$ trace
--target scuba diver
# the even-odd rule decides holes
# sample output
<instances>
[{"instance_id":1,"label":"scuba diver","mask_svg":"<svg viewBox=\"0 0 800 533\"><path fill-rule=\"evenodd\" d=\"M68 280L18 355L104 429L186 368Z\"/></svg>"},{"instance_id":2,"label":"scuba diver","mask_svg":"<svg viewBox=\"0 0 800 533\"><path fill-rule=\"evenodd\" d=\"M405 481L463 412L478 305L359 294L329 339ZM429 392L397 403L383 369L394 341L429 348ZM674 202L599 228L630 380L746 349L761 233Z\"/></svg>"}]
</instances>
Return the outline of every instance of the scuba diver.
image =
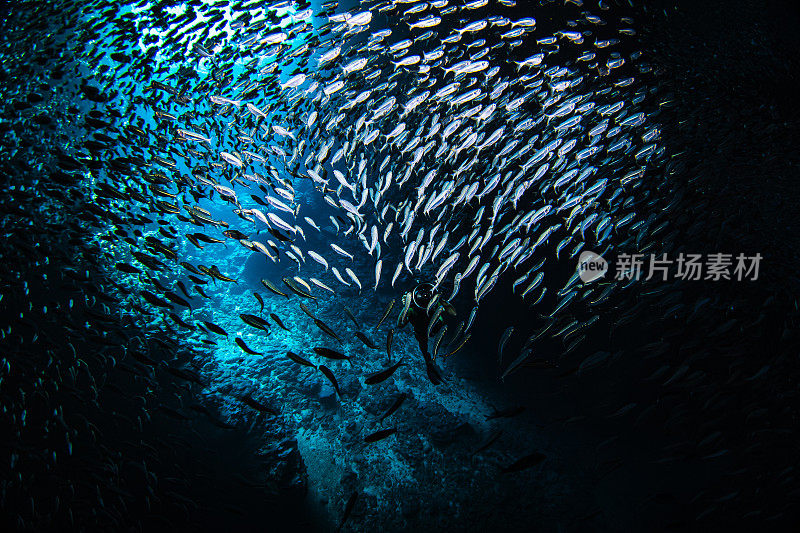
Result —
<instances>
[{"instance_id":1,"label":"scuba diver","mask_svg":"<svg viewBox=\"0 0 800 533\"><path fill-rule=\"evenodd\" d=\"M429 330L432 337L444 326L444 314L456 315L455 308L448 302L441 299L431 283L419 283L414 289L405 293L402 298L403 307L398 320L398 327L403 327L410 322L414 328L414 333L425 361L427 374L431 382L436 386L444 381L429 352L428 348ZM431 320L437 321L431 328Z\"/></svg>"}]
</instances>

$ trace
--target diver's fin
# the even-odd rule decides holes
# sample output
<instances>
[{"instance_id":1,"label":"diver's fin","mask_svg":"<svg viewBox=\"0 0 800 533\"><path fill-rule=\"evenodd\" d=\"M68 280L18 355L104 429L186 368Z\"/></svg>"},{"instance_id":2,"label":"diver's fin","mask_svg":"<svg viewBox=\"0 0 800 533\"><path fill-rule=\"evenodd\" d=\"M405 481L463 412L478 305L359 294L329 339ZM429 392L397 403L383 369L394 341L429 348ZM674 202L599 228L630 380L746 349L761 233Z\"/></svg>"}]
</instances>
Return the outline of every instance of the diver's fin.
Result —
<instances>
[{"instance_id":1,"label":"diver's fin","mask_svg":"<svg viewBox=\"0 0 800 533\"><path fill-rule=\"evenodd\" d=\"M426 371L427 375L430 380L434 385L438 385L444 382L444 380L439 370L433 362L430 357L426 355L425 359Z\"/></svg>"}]
</instances>

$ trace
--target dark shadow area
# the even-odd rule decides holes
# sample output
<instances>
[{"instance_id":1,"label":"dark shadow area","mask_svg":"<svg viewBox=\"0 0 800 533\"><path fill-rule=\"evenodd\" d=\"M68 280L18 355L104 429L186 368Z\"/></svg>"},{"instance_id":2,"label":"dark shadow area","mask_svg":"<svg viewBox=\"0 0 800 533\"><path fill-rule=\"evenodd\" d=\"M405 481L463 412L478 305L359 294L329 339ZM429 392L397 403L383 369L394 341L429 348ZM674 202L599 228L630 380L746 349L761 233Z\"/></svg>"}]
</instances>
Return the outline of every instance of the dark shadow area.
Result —
<instances>
[{"instance_id":1,"label":"dark shadow area","mask_svg":"<svg viewBox=\"0 0 800 533\"><path fill-rule=\"evenodd\" d=\"M523 368L502 382L496 361L499 336L508 324L527 332L543 324L535 309L527 310L511 293L510 283L499 284L478 315L471 349L457 365L458 372L486 386L504 390L510 404L526 404L530 417L599 477L595 491L602 522L613 528L692 530L701 527L740 529L762 523L781 529L797 523L796 449L800 438L795 422L800 408L797 327L798 195L800 127L796 97L800 92L797 57L797 6L786 2L648 3L646 10L636 13L648 59L661 70L659 92L666 101L657 115L681 199L666 217L676 234L671 252L763 255L758 281L688 281L646 286L632 298L623 294L609 301L581 349L565 357L566 345L536 344L534 357L559 363L557 368ZM506 347L505 366L518 353L525 336L514 336ZM621 318L636 307L635 320L619 325Z\"/></svg>"}]
</instances>

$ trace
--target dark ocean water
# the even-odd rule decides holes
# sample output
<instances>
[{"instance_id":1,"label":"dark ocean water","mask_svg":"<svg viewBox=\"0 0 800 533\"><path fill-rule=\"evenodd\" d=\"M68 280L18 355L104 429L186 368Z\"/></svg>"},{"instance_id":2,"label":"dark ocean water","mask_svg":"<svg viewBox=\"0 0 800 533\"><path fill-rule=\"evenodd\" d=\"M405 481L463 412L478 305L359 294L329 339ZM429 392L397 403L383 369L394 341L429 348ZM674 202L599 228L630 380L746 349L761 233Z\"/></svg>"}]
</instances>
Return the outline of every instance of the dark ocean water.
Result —
<instances>
[{"instance_id":1,"label":"dark ocean water","mask_svg":"<svg viewBox=\"0 0 800 533\"><path fill-rule=\"evenodd\" d=\"M614 291L600 306L576 307L568 315L581 323L598 314L582 341L541 333L578 258L548 260L545 267L547 292L540 305L520 297L513 272L503 276L481 303L463 349L438 362L447 381L436 388L429 382L411 329L396 327L400 295L436 269L386 282L404 248L386 246L383 283L373 291L374 259L362 252L349 264L365 288L344 288L326 271L334 296L314 285L315 301L291 292L282 277L323 275L322 269L300 270L288 259L276 264L230 240L198 249L183 236L200 231L223 240L218 227L192 225L154 202L188 200L266 247L276 234L245 226L219 192L190 197L183 184L153 182L150 157L179 159L185 146L157 113L175 113L186 124L220 123L232 114L214 115L201 102L212 94L236 94L228 85L209 86L217 74L187 54L93 62L93 50L145 37L120 4L34 3L2 8L2 222L0 328L2 423L0 506L3 531L334 531L488 531L795 530L798 522L798 318L798 164L798 9L785 2L651 2L641 5L518 2L514 8L492 2L476 11L461 11L440 30L498 14L513 20L535 16L537 37L556 34L588 11L610 19L593 29L598 40L618 35L620 17L632 17L637 33L615 49L625 58L638 51L654 69L641 75L642 112L661 128L660 148L636 197L637 212L659 229L645 251L628 243L614 252L762 254L759 280L650 282ZM324 227L295 242L316 251L336 242L351 250L361 245L325 220L332 211L309 182L288 175L298 205ZM151 102L151 80L193 87L189 104L174 95ZM392 42L414 35L395 16L376 14L370 29L393 27ZM216 267L236 283L208 276L195 283L179 262ZM323 374L286 359L287 350L333 369L339 394ZM534 334L532 365L500 377ZM474 306L472 284L451 301L464 321ZM142 4L151 24L174 16L168 3ZM372 386L364 378L404 358L405 364L383 384ZM352 357L352 364L315 357L314 346L330 346ZM256 314L271 322L269 334L242 323L240 313ZM300 302L344 339L336 345L299 306ZM566 47L547 56L547 65L574 64L575 53ZM527 40L511 56L519 61L546 46ZM189 158L163 174L190 176L197 161ZM164 63L197 68L197 77L165 72ZM266 105L280 93L266 83L254 101ZM363 437L388 427L397 433L371 445ZM509 325L515 330L498 364L498 341ZM499 63L499 78L520 76L511 60ZM347 135L342 127L329 133L334 153ZM466 214L452 239L470 234L473 223ZM404 393L404 404L383 423L377 420ZM147 252L162 265L134 261L131 251ZM540 116L541 103L530 101L520 115ZM311 147L326 138L318 130L302 137ZM376 325L392 299L394 311L380 329ZM354 335L363 331L379 348L371 349ZM269 278L287 297L271 292L260 280ZM587 78L586 89L601 90L605 81ZM120 261L137 267L139 274L114 268ZM394 337L392 355L384 350L390 328ZM559 230L546 254L568 234ZM628 169L612 161L609 176ZM241 198L259 191L236 186ZM513 416L489 419L495 408ZM517 459L538 457L514 471ZM335 12L363 10L343 3ZM233 343L237 336L258 356ZM299 137L279 145L296 148ZM262 313L253 291L266 302Z\"/></svg>"}]
</instances>

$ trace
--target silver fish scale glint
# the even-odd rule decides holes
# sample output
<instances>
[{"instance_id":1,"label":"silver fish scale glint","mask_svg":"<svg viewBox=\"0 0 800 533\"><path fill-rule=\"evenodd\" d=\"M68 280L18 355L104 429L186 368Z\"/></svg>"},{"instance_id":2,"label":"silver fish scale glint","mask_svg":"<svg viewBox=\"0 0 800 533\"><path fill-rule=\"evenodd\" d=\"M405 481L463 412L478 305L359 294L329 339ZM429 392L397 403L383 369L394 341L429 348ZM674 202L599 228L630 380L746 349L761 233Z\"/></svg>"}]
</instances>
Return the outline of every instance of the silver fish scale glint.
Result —
<instances>
[{"instance_id":1,"label":"silver fish scale glint","mask_svg":"<svg viewBox=\"0 0 800 533\"><path fill-rule=\"evenodd\" d=\"M179 25L169 37L155 27L139 44L160 62L174 52L185 55L197 74L173 90L168 79L150 86L156 97L145 101L161 124L178 134L182 143L164 159L190 167L197 178L192 186L206 196L212 188L243 218L282 237L257 247L272 262L281 261L281 249L300 271L321 277L315 283L330 290L359 291L364 288L355 271L376 273L366 287L377 291L409 277L428 279L471 310L464 334L473 324L479 305L503 280L513 281L513 291L546 318L548 335L565 331L561 325L610 296L618 282L611 279L581 288L576 277L549 273L554 264L574 263L584 249L602 253L633 246L648 250L650 228L662 221L640 214L655 212L650 190L669 189L659 125L650 116L657 107L654 82L657 72L638 49L634 20L618 16L606 6L564 12L563 20L536 21L537 7L523 17L484 14L482 2L437 2L425 4L367 1L348 11L297 9L292 2L228 9L231 19L215 21L203 39ZM332 230L335 244L313 248L305 236ZM277 193L260 202L247 192L255 186L270 187ZM164 87L187 96L163 103ZM146 12L139 11L140 22L149 20ZM162 105L169 105L170 112L158 114Z\"/></svg>"},{"instance_id":2,"label":"silver fish scale glint","mask_svg":"<svg viewBox=\"0 0 800 533\"><path fill-rule=\"evenodd\" d=\"M437 285L453 286L452 278L459 273L461 291L469 291L476 307L504 275L518 279L519 293L526 301L565 310L560 297L551 303L543 293L564 294L572 287L557 289L541 279L542 258L555 256L557 242L571 261L584 249L605 250L647 238L648 221L637 225L644 180L658 181L665 156L658 142L658 126L641 110L653 105L652 69L635 46L630 30L607 39L598 38L601 20L613 13L589 14L545 34L533 16L515 20L497 15L472 21L469 3L430 8L436 14L385 1L325 17L290 18L290 32L277 32L268 25L256 32L244 27L228 38L241 42L236 63L248 65L248 71L219 92L227 106L209 105L207 113L225 112L226 130L254 129L256 152L266 153L267 163L251 158L241 164L229 154L246 148L235 135L226 134L204 145L208 158L218 157L243 175L277 169L278 177L297 187L302 180L312 181L318 195L348 221L336 231L354 254L365 253L373 264L386 263L378 272L393 272L396 266L410 275L431 277ZM289 231L294 224L314 228L319 224L305 197L294 219L271 218L273 226ZM238 103L248 96L244 92L280 78L279 91L256 91L252 107L265 110L250 117ZM606 287L600 284L582 293L579 300L588 302ZM466 227L480 229L473 239L451 238ZM383 246L377 249L369 228L384 236ZM295 54L310 37L319 43ZM477 261L476 276L467 276L467 266ZM276 154L266 147L276 143L284 149ZM377 278L374 288L394 281Z\"/></svg>"}]
</instances>

